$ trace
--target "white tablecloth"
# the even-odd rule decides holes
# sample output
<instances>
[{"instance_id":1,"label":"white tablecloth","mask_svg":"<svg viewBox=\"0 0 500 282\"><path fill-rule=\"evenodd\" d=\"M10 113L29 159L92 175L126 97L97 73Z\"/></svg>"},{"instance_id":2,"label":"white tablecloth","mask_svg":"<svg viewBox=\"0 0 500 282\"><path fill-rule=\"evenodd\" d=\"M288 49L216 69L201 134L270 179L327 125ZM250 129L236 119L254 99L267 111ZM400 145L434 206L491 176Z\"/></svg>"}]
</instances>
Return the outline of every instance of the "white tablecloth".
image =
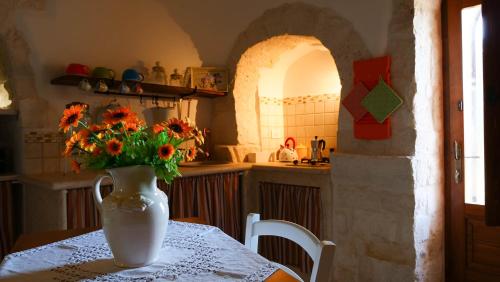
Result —
<instances>
[{"instance_id":1,"label":"white tablecloth","mask_svg":"<svg viewBox=\"0 0 500 282\"><path fill-rule=\"evenodd\" d=\"M120 268L114 265L113 260L102 230L20 252L8 255L0 265L0 281L14 281L141 281L222 281L226 280L237 281L263 281L278 269L276 265L261 256L250 251L237 241L225 234L218 228L204 225L169 221L167 235L164 241L159 260L153 264L145 267L132 269Z\"/></svg>"}]
</instances>

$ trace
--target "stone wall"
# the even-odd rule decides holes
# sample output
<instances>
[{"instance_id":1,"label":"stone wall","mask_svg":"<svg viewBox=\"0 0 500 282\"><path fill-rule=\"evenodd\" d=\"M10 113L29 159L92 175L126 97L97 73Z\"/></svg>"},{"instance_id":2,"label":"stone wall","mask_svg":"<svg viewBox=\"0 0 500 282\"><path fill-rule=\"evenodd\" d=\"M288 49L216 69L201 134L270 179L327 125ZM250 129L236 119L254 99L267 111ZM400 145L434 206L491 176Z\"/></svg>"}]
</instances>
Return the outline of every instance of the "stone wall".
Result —
<instances>
[{"instance_id":1,"label":"stone wall","mask_svg":"<svg viewBox=\"0 0 500 282\"><path fill-rule=\"evenodd\" d=\"M415 237L416 263L416 279L423 281L436 281L444 279L444 179L444 158L443 107L442 103L443 95L441 28L441 0L415 0L414 30L415 42L415 70L416 92L413 104L413 109L415 120L416 137L415 146L415 156L413 160L413 171L415 182L414 188L415 198L414 216L415 226L420 227L413 232Z\"/></svg>"},{"instance_id":2,"label":"stone wall","mask_svg":"<svg viewBox=\"0 0 500 282\"><path fill-rule=\"evenodd\" d=\"M374 156L342 154L335 154L332 159L332 179L334 195L333 213L334 241L337 245L335 265L335 275L336 281L413 281L416 262L416 256L414 246L414 232L420 228L415 225L413 209L415 205L412 161L411 157Z\"/></svg>"},{"instance_id":3,"label":"stone wall","mask_svg":"<svg viewBox=\"0 0 500 282\"><path fill-rule=\"evenodd\" d=\"M443 220L442 143L440 33L440 0L430 1L394 0L392 21L389 26L387 52L392 57L391 76L393 87L404 100L404 104L392 117L392 138L380 141L369 141L353 139L352 118L344 108L340 106L338 142L338 153L332 157L333 205L323 207L333 214L333 238L327 238L337 243L337 253L335 259L335 281L442 281L444 277ZM213 120L217 125L231 113L227 110L233 102L237 113L229 124L233 127L236 134L229 139L219 140L233 144L232 149L237 152L240 146L246 150L256 143L252 134L258 131L256 122L248 125L247 121L257 119L258 112L255 108L257 78L254 70L262 63L259 56L253 57L247 51L273 37L286 34L311 36L317 39L330 50L337 64L342 85L341 98L345 97L352 84L352 61L371 57L362 41L347 21L328 9L320 9L301 3L287 4L268 11L253 22L240 36L234 47L228 64L235 75L233 94L224 101L217 101L216 106L223 112ZM272 48L265 56L277 50Z\"/></svg>"},{"instance_id":4,"label":"stone wall","mask_svg":"<svg viewBox=\"0 0 500 282\"><path fill-rule=\"evenodd\" d=\"M393 116L393 137L385 141L366 141L354 139L352 135L352 119L344 108L340 107L339 122L338 151L342 153L332 158L333 203L324 207L332 228L332 239L337 245L335 275L338 281L443 281L443 212L441 100L440 21L439 0L392 0L392 17L387 33L387 54L392 56L392 80L394 89L403 97L404 104ZM363 19L351 18L347 20L332 10L337 4L321 7L300 3L292 3L270 9L252 22L240 35L228 56L227 65L234 76L234 87L231 94L214 102L213 121L214 143L221 145L221 154L232 160L244 161L247 153L258 150L256 91L258 79L254 72L258 67L272 64L273 52L279 53L295 46L293 39L256 57L249 56L248 50L274 36L298 35L320 41L332 53L338 68L342 87L341 97L345 97L352 84L352 61L373 57L364 41L368 34L359 35L356 28ZM16 11L36 11L46 9L45 0L6 1L0 1L0 51L6 64L2 75L9 77L8 87L14 95L14 100L21 113L19 123L22 128L43 128L54 123L53 116L43 115L33 117L28 114L51 108L46 98L40 95L30 59L32 50L16 24ZM199 24L185 23L185 28L192 31L194 37L200 39ZM64 92L57 96L58 104L64 101ZM206 48L200 51L206 55L211 49ZM209 38L205 41L213 44L213 39Z\"/></svg>"}]
</instances>

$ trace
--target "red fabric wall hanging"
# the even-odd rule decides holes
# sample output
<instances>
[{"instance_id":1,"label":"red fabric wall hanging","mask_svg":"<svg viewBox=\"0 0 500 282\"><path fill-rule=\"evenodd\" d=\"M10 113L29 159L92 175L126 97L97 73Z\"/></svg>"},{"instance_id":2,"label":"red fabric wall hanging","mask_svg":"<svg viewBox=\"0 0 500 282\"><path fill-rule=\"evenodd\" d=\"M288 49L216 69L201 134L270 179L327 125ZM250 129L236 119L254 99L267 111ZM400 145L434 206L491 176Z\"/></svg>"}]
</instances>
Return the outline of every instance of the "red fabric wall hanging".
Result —
<instances>
[{"instance_id":1,"label":"red fabric wall hanging","mask_svg":"<svg viewBox=\"0 0 500 282\"><path fill-rule=\"evenodd\" d=\"M373 89L381 78L389 85L391 85L390 74L390 66L391 60L390 56L385 56L383 57L365 60L356 61L353 63L354 75L354 85L361 82L369 90ZM375 140L387 139L391 137L391 122L389 117L382 123L378 123L370 113L366 113L362 118L357 121L354 121L354 137L358 139Z\"/></svg>"}]
</instances>

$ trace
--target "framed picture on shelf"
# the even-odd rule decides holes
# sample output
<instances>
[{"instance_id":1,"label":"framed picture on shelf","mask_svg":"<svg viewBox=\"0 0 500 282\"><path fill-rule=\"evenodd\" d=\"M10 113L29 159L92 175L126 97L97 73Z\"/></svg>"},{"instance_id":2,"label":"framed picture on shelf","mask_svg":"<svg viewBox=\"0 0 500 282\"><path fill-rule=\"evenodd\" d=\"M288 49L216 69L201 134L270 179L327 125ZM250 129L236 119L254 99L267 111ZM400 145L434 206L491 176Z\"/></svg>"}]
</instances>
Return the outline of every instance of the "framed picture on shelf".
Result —
<instances>
[{"instance_id":1,"label":"framed picture on shelf","mask_svg":"<svg viewBox=\"0 0 500 282\"><path fill-rule=\"evenodd\" d=\"M189 73L189 84L185 85L194 88L208 90L212 90L224 92L228 92L228 70L224 68L212 67L188 67Z\"/></svg>"}]
</instances>

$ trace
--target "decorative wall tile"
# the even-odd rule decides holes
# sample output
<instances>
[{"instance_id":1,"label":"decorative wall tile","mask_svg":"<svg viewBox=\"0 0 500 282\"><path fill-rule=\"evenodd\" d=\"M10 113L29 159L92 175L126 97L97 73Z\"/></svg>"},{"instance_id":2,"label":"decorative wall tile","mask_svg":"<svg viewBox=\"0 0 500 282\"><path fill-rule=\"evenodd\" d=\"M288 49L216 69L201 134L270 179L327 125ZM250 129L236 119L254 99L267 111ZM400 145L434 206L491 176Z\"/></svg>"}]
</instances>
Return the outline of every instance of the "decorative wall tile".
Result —
<instances>
[{"instance_id":1,"label":"decorative wall tile","mask_svg":"<svg viewBox=\"0 0 500 282\"><path fill-rule=\"evenodd\" d=\"M41 158L42 156L42 143L25 143L23 152L24 154L24 158L29 159L37 158Z\"/></svg>"},{"instance_id":2,"label":"decorative wall tile","mask_svg":"<svg viewBox=\"0 0 500 282\"><path fill-rule=\"evenodd\" d=\"M314 116L314 125L323 125L325 124L324 119L324 114L322 113L316 113Z\"/></svg>"},{"instance_id":3,"label":"decorative wall tile","mask_svg":"<svg viewBox=\"0 0 500 282\"><path fill-rule=\"evenodd\" d=\"M26 174L38 174L42 173L43 169L42 168L42 159L40 158L35 158L33 159L24 159L23 162L23 173Z\"/></svg>"},{"instance_id":4,"label":"decorative wall tile","mask_svg":"<svg viewBox=\"0 0 500 282\"><path fill-rule=\"evenodd\" d=\"M313 103L308 103L304 104L305 113L307 114L311 114L315 112L315 104Z\"/></svg>"},{"instance_id":5,"label":"decorative wall tile","mask_svg":"<svg viewBox=\"0 0 500 282\"><path fill-rule=\"evenodd\" d=\"M325 111L325 102L321 101L319 102L315 102L315 113L324 113Z\"/></svg>"},{"instance_id":6,"label":"decorative wall tile","mask_svg":"<svg viewBox=\"0 0 500 282\"><path fill-rule=\"evenodd\" d=\"M324 123L328 125L332 125L337 124L337 122L336 117L334 113L325 113L324 116Z\"/></svg>"},{"instance_id":7,"label":"decorative wall tile","mask_svg":"<svg viewBox=\"0 0 500 282\"><path fill-rule=\"evenodd\" d=\"M310 140L317 136L327 142L327 148L336 147L336 141L339 98L339 94L323 94L319 95L310 95L295 97L290 97L282 99L267 97L260 97L261 144L263 150L277 150L286 137L295 137L298 144L310 146Z\"/></svg>"},{"instance_id":8,"label":"decorative wall tile","mask_svg":"<svg viewBox=\"0 0 500 282\"><path fill-rule=\"evenodd\" d=\"M337 131L337 126L333 125L325 125L325 137L336 137Z\"/></svg>"},{"instance_id":9,"label":"decorative wall tile","mask_svg":"<svg viewBox=\"0 0 500 282\"><path fill-rule=\"evenodd\" d=\"M303 114L305 113L304 104L296 104L295 107L295 114Z\"/></svg>"},{"instance_id":10,"label":"decorative wall tile","mask_svg":"<svg viewBox=\"0 0 500 282\"><path fill-rule=\"evenodd\" d=\"M24 132L24 142L27 143L55 143L62 142L64 135L58 132L54 132L34 131Z\"/></svg>"},{"instance_id":11,"label":"decorative wall tile","mask_svg":"<svg viewBox=\"0 0 500 282\"><path fill-rule=\"evenodd\" d=\"M314 114L307 114L305 115L304 116L304 125L306 126L310 126L314 125Z\"/></svg>"},{"instance_id":12,"label":"decorative wall tile","mask_svg":"<svg viewBox=\"0 0 500 282\"><path fill-rule=\"evenodd\" d=\"M296 119L295 117L295 124L297 127L301 127L304 126L305 115L301 114L299 115L295 115Z\"/></svg>"},{"instance_id":13,"label":"decorative wall tile","mask_svg":"<svg viewBox=\"0 0 500 282\"><path fill-rule=\"evenodd\" d=\"M324 125L315 125L313 130L314 136L318 136L321 140L325 135L324 128Z\"/></svg>"},{"instance_id":14,"label":"decorative wall tile","mask_svg":"<svg viewBox=\"0 0 500 282\"><path fill-rule=\"evenodd\" d=\"M42 143L42 155L44 158L47 157L60 157L62 149L61 151L59 144L61 143Z\"/></svg>"},{"instance_id":15,"label":"decorative wall tile","mask_svg":"<svg viewBox=\"0 0 500 282\"><path fill-rule=\"evenodd\" d=\"M46 173L50 173L57 172L61 171L60 166L60 158L43 158L42 163L43 161L43 172Z\"/></svg>"},{"instance_id":16,"label":"decorative wall tile","mask_svg":"<svg viewBox=\"0 0 500 282\"><path fill-rule=\"evenodd\" d=\"M335 111L335 101L331 100L329 101L325 101L324 109L325 113L331 113Z\"/></svg>"},{"instance_id":17,"label":"decorative wall tile","mask_svg":"<svg viewBox=\"0 0 500 282\"><path fill-rule=\"evenodd\" d=\"M304 138L306 136L305 129L304 127L296 127L296 131L297 137L302 138Z\"/></svg>"},{"instance_id":18,"label":"decorative wall tile","mask_svg":"<svg viewBox=\"0 0 500 282\"><path fill-rule=\"evenodd\" d=\"M65 135L57 131L37 130L30 130L23 133L24 144L23 145L23 157L22 162L23 166L22 169L23 173L33 174L45 172L54 172L63 171L61 164L63 158L61 154L64 146L64 139Z\"/></svg>"},{"instance_id":19,"label":"decorative wall tile","mask_svg":"<svg viewBox=\"0 0 500 282\"><path fill-rule=\"evenodd\" d=\"M306 138L311 136L315 136L314 126L306 126L305 128Z\"/></svg>"}]
</instances>

